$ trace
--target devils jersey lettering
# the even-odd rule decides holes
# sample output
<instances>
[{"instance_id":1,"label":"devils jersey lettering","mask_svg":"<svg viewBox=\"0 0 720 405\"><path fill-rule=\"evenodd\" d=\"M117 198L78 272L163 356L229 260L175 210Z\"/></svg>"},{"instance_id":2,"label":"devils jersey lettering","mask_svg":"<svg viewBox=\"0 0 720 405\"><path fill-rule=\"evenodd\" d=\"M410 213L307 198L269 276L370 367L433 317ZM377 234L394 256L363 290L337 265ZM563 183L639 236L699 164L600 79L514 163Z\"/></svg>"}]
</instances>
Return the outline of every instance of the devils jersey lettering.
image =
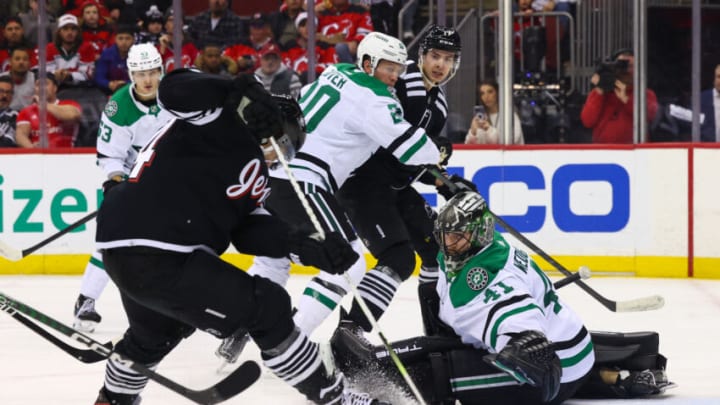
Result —
<instances>
[{"instance_id":1,"label":"devils jersey lettering","mask_svg":"<svg viewBox=\"0 0 720 405\"><path fill-rule=\"evenodd\" d=\"M250 213L263 213L262 204L269 192L267 186L268 174L263 155L257 143L244 126L238 126L235 109L222 109L225 95L217 95L220 91L215 88L204 91L195 90L197 98L192 102L196 111L178 111L174 108L190 105L184 92L159 92L159 100L172 114L192 118L188 120L173 119L141 150L128 180L111 189L104 200L98 220L97 246L101 249L129 246L145 246L180 252L189 252L199 248L219 255L228 248L232 231L239 228ZM179 82L167 86L192 86L191 78L181 74L165 77ZM224 87L231 88L229 80L224 80ZM207 102L207 107L196 107Z\"/></svg>"}]
</instances>

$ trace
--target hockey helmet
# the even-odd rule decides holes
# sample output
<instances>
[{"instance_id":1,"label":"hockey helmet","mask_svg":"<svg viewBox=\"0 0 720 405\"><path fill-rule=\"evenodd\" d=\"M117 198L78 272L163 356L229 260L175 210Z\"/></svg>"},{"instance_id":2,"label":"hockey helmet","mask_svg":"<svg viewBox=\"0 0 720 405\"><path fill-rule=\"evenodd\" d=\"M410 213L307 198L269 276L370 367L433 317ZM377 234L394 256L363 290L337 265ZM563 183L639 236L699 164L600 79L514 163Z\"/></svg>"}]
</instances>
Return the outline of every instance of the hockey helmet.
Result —
<instances>
[{"instance_id":1,"label":"hockey helmet","mask_svg":"<svg viewBox=\"0 0 720 405\"><path fill-rule=\"evenodd\" d=\"M275 152L281 153L286 160L291 160L304 143L306 136L306 126L302 110L296 100L292 97L288 95L272 94L272 98L279 107L283 117L282 128L282 133L274 136L273 137L281 150ZM277 164L275 161L273 166Z\"/></svg>"},{"instance_id":2,"label":"hockey helmet","mask_svg":"<svg viewBox=\"0 0 720 405\"><path fill-rule=\"evenodd\" d=\"M360 42L357 48L357 64L362 70L363 66L363 60L367 57L370 59L371 67L370 75L374 75L375 70L381 59L400 64L404 67L407 59L407 49L402 41L383 33L377 32L371 32Z\"/></svg>"},{"instance_id":3,"label":"hockey helmet","mask_svg":"<svg viewBox=\"0 0 720 405\"><path fill-rule=\"evenodd\" d=\"M135 44L129 49L127 60L127 65L131 78L133 72L149 70L159 68L162 70L163 67L162 58L156 47L150 43Z\"/></svg>"},{"instance_id":4,"label":"hockey helmet","mask_svg":"<svg viewBox=\"0 0 720 405\"><path fill-rule=\"evenodd\" d=\"M452 28L432 25L420 43L419 52L420 52L418 64L424 78L429 82L436 86L442 85L448 82L455 75L460 64L461 52L461 38L458 32ZM422 68L425 55L432 49L453 52L455 56L453 65L447 77L441 82L436 83L429 79Z\"/></svg>"},{"instance_id":5,"label":"hockey helmet","mask_svg":"<svg viewBox=\"0 0 720 405\"><path fill-rule=\"evenodd\" d=\"M445 257L445 263L450 267L460 267L473 255L492 243L494 238L494 219L483 197L475 192L461 192L452 197L440 210L436 219L433 234L439 246Z\"/></svg>"}]
</instances>

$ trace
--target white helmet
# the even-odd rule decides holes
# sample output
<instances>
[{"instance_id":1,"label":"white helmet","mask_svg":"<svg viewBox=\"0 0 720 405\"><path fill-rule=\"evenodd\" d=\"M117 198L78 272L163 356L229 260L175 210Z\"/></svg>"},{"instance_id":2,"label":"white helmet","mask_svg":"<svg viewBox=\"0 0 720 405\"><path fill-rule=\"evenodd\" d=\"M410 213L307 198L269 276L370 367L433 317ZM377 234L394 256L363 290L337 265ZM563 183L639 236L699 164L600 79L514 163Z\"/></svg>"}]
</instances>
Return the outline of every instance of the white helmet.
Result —
<instances>
[{"instance_id":1,"label":"white helmet","mask_svg":"<svg viewBox=\"0 0 720 405\"><path fill-rule=\"evenodd\" d=\"M371 66L371 70L370 75L373 75L377 66L381 60L385 60L403 65L403 68L407 59L407 50L403 42L391 36L378 32L371 32L360 42L357 48L357 64L362 70L363 66L363 60L366 55L370 58Z\"/></svg>"},{"instance_id":2,"label":"white helmet","mask_svg":"<svg viewBox=\"0 0 720 405\"><path fill-rule=\"evenodd\" d=\"M129 49L127 60L128 73L140 71L150 70L158 68L162 69L163 67L162 58L155 46L150 43L135 44Z\"/></svg>"}]
</instances>

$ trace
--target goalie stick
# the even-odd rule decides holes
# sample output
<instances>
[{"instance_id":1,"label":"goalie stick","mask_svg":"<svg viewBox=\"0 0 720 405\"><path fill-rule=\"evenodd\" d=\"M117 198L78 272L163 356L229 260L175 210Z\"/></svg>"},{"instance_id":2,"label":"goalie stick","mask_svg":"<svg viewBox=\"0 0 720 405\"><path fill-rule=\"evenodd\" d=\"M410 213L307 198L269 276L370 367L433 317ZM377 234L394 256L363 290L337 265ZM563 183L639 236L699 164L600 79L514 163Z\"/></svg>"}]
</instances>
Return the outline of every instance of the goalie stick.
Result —
<instances>
[{"instance_id":1,"label":"goalie stick","mask_svg":"<svg viewBox=\"0 0 720 405\"><path fill-rule=\"evenodd\" d=\"M81 226L94 218L99 214L97 210L91 213L90 213L44 240L26 249L19 249L8 244L0 240L0 255L11 261L18 261L52 242L62 236Z\"/></svg>"},{"instance_id":2,"label":"goalie stick","mask_svg":"<svg viewBox=\"0 0 720 405\"><path fill-rule=\"evenodd\" d=\"M633 312L655 310L664 307L664 299L658 295L654 295L630 300L620 301L611 300L605 297L584 282L578 279L574 283L612 312ZM570 276L574 274L510 225L502 218L490 211L491 214L500 226L517 239L566 276ZM441 181L454 193L459 188L435 168L428 168L429 172Z\"/></svg>"},{"instance_id":3,"label":"goalie stick","mask_svg":"<svg viewBox=\"0 0 720 405\"><path fill-rule=\"evenodd\" d=\"M198 404L215 404L229 399L243 391L253 384L260 377L260 367L253 361L248 361L244 363L224 379L211 387L201 390L194 390L175 382L143 365L121 356L105 345L71 328L35 309L0 292L0 310L5 311L26 326L63 350L86 363L97 361L98 356L102 359L113 359L184 397ZM90 355L84 350L74 348L51 335L32 322L28 317L37 321L81 344L86 346L94 355ZM75 354L86 354L85 360L78 358Z\"/></svg>"}]
</instances>

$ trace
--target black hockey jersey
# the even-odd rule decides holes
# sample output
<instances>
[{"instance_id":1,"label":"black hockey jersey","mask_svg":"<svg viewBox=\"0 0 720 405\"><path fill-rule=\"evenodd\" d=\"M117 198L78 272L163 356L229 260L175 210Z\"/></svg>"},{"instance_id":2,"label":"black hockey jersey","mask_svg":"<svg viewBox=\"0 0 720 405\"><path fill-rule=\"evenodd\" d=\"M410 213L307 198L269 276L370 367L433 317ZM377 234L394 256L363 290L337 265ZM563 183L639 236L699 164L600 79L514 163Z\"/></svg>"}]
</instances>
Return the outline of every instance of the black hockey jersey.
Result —
<instances>
[{"instance_id":1,"label":"black hockey jersey","mask_svg":"<svg viewBox=\"0 0 720 405\"><path fill-rule=\"evenodd\" d=\"M401 103L404 117L411 125L424 128L427 134L433 140L439 137L447 118L447 103L442 89L436 86L426 90L419 66L413 60L407 60L406 65L406 70L395 84L396 95ZM356 181L351 181L350 187L362 186L356 182L365 180L373 183L382 182L399 186L406 186L417 173L417 169L403 165L384 149L379 149L375 154L353 173Z\"/></svg>"},{"instance_id":2,"label":"black hockey jersey","mask_svg":"<svg viewBox=\"0 0 720 405\"><path fill-rule=\"evenodd\" d=\"M208 82L208 75L186 70L171 73L161 81L159 99L165 109L178 116L159 131L140 153L127 181L110 189L101 207L98 217L97 244L100 249L131 246L146 246L185 253L200 248L220 255L227 249L234 233L255 217L264 217L263 220L281 222L267 215L250 215L258 212L269 193L267 169L262 152L257 143L238 119L234 108L222 108L231 86L230 80L219 77ZM256 246L246 249L236 246L239 250L251 253L263 253L269 256L281 256L287 252L258 251Z\"/></svg>"}]
</instances>

